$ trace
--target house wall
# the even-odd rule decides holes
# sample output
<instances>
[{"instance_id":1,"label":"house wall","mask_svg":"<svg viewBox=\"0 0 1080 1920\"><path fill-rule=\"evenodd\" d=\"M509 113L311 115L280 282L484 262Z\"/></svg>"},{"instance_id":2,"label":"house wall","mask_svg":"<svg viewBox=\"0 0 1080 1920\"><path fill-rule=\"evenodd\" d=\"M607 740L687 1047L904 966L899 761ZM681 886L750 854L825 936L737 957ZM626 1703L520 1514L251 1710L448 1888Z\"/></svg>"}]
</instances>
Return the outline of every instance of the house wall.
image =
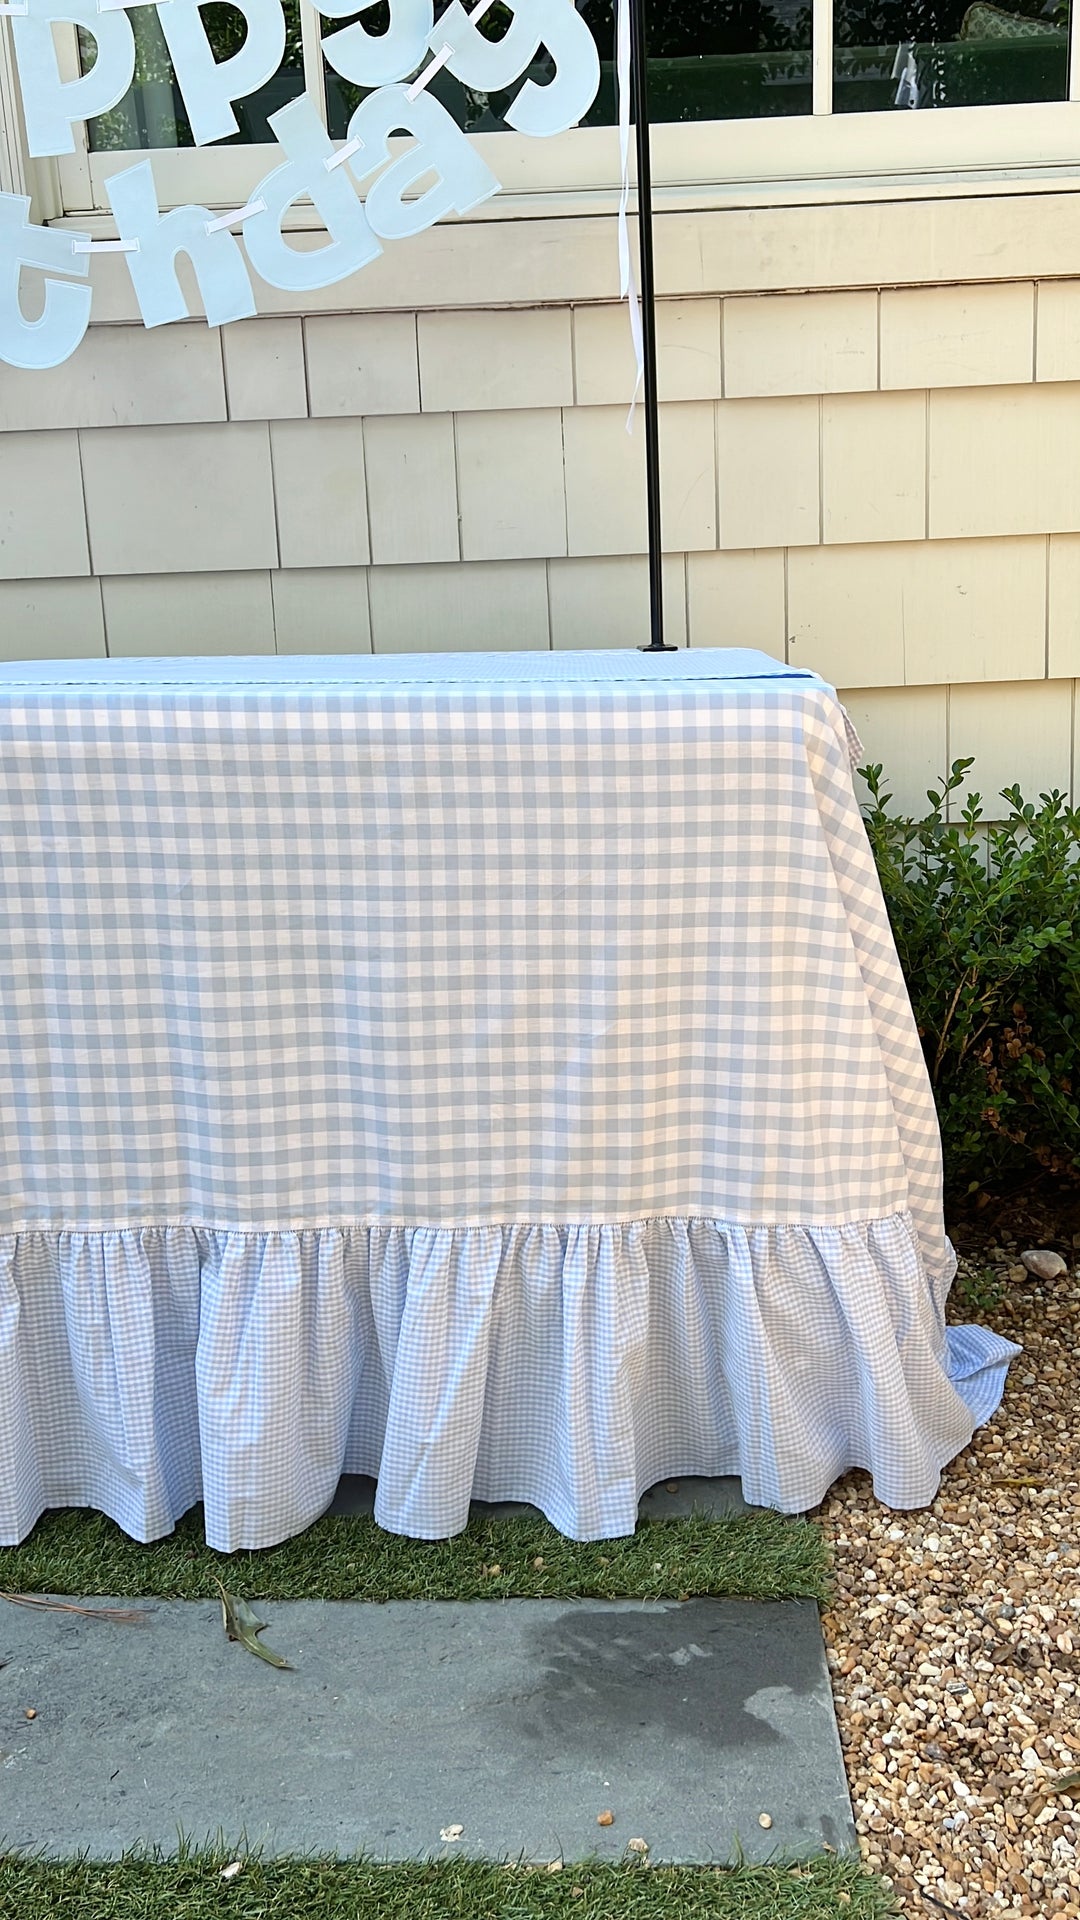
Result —
<instances>
[{"instance_id":1,"label":"house wall","mask_svg":"<svg viewBox=\"0 0 1080 1920\"><path fill-rule=\"evenodd\" d=\"M296 312L285 295L260 289L260 317L216 332L197 320L147 332L138 320L122 257L96 256L94 323L77 355L49 374L0 369L0 657L629 645L648 638L642 428L624 431L634 377L625 310L610 298L617 281L613 218L541 207L432 229ZM667 620L680 645L752 645L817 669L842 689L870 757L884 761L898 799L914 806L952 756L976 754L975 783L990 795L1006 782L1073 790L1080 639L1080 193L965 191L906 200L662 210L656 218Z\"/></svg>"}]
</instances>

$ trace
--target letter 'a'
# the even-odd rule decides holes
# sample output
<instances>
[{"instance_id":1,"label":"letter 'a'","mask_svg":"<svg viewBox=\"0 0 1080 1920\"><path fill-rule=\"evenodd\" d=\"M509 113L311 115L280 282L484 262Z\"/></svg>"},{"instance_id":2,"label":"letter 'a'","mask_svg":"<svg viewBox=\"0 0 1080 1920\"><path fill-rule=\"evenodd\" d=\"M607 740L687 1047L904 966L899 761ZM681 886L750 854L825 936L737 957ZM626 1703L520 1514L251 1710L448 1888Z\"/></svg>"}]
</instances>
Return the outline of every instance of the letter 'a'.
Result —
<instances>
[{"instance_id":1,"label":"letter 'a'","mask_svg":"<svg viewBox=\"0 0 1080 1920\"><path fill-rule=\"evenodd\" d=\"M380 174L368 191L364 207L372 229L386 240L416 235L451 210L462 214L498 192L500 183L447 111L425 91L410 101L405 87L384 87L366 98L355 111L348 125L348 138L363 141L363 152L348 163L359 181L390 157L389 136L396 131L412 132L417 142ZM416 198L405 200L406 192L431 172L437 176L434 184Z\"/></svg>"}]
</instances>

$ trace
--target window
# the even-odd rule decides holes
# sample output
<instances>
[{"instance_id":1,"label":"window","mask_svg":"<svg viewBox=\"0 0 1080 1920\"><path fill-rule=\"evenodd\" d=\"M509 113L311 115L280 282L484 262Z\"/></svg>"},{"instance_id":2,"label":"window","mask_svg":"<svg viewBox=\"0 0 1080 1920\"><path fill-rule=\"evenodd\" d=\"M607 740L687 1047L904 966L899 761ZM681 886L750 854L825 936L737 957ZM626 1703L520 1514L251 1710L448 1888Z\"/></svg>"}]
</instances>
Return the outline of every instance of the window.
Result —
<instances>
[{"instance_id":1,"label":"window","mask_svg":"<svg viewBox=\"0 0 1080 1920\"><path fill-rule=\"evenodd\" d=\"M142 5L129 11L136 47L135 82L123 100L112 111L86 123L90 151L191 147L195 144L156 8ZM284 0L286 40L284 57L276 75L265 87L233 104L240 131L219 145L245 145L273 141L267 117L306 89L299 0ZM243 16L235 6L213 3L201 11L216 60L223 61L238 51L245 37ZM78 30L80 64L84 69L93 63L94 53L90 35Z\"/></svg>"},{"instance_id":2,"label":"window","mask_svg":"<svg viewBox=\"0 0 1080 1920\"><path fill-rule=\"evenodd\" d=\"M1065 0L789 0L648 0L654 168L656 183L708 189L744 182L951 178L985 169L1069 170L1080 160L1080 58ZM266 169L267 116L306 89L333 137L341 138L361 91L337 75L322 53L321 39L350 23L320 16L308 0L284 0L287 46L279 72L259 92L234 103L240 131L229 140L195 149L155 7L141 4L129 13L138 48L135 84L115 109L88 124L82 150L57 162L62 203L69 212L107 208L103 180L137 150L152 149L161 203L240 204ZM509 193L613 190L617 182L614 0L576 0L601 50L602 76L597 99L579 130L553 141L534 141L500 128L507 99L468 92L444 70L431 83L432 92L478 142ZM217 58L227 58L243 40L244 20L236 8L212 0L202 12ZM70 73L94 58L89 38L70 29ZM377 0L362 15L367 32L384 31L389 22L388 0ZM495 5L483 30L497 38L510 16ZM529 76L543 84L543 58ZM436 19L448 0L435 0Z\"/></svg>"}]
</instances>

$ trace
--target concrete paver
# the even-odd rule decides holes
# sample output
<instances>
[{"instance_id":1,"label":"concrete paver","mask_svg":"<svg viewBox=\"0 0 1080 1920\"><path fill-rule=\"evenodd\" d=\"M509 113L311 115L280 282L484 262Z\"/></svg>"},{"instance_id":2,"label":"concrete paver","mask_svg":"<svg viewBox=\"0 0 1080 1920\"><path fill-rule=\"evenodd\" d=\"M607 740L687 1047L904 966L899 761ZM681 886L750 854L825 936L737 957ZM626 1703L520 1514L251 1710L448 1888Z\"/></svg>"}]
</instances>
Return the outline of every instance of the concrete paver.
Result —
<instances>
[{"instance_id":1,"label":"concrete paver","mask_svg":"<svg viewBox=\"0 0 1080 1920\"><path fill-rule=\"evenodd\" d=\"M458 1851L494 1859L620 1858L630 1838L646 1839L653 1859L696 1862L795 1855L851 1846L855 1840L817 1609L814 1603L526 1601L455 1603L256 1603L267 1640L296 1670L278 1672L226 1639L218 1602L148 1602L150 1621L137 1628L3 1605L0 1618L0 1840L4 1845L109 1857L139 1843L175 1848L179 1830L196 1842L221 1834L274 1853L312 1850L401 1860ZM597 1814L609 1808L615 1822L598 1827Z\"/></svg>"}]
</instances>

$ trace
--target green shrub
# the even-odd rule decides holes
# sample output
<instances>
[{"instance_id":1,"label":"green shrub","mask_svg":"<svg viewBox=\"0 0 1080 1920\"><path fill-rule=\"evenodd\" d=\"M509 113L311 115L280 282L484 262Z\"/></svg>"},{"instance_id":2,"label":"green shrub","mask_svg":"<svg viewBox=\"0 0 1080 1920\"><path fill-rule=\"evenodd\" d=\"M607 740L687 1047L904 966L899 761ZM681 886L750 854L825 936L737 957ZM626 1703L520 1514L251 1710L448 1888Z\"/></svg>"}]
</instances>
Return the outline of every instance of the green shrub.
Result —
<instances>
[{"instance_id":1,"label":"green shrub","mask_svg":"<svg viewBox=\"0 0 1080 1920\"><path fill-rule=\"evenodd\" d=\"M957 760L938 791L927 792L931 810L919 820L892 815L880 765L862 769L871 797L865 820L926 1058L941 1123L947 1193L952 1200L979 1189L992 1193L1042 1171L1080 1182L1080 812L1057 791L1040 794L1038 808L1024 801L1017 786L1001 793L1008 811L992 823L985 822L980 794L971 794L953 823L945 819L946 798L963 787L972 760Z\"/></svg>"}]
</instances>

